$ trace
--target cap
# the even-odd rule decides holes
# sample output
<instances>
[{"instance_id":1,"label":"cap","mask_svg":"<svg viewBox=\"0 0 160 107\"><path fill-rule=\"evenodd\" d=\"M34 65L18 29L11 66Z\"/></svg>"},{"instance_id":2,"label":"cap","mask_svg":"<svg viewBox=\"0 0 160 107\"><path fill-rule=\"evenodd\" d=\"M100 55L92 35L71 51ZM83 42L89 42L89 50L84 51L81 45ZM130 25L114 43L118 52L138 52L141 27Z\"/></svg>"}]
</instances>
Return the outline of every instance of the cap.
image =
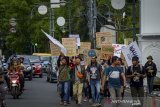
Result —
<instances>
[{"instance_id":1,"label":"cap","mask_svg":"<svg viewBox=\"0 0 160 107\"><path fill-rule=\"evenodd\" d=\"M149 59L153 60L153 57L151 55L146 58Z\"/></svg>"}]
</instances>

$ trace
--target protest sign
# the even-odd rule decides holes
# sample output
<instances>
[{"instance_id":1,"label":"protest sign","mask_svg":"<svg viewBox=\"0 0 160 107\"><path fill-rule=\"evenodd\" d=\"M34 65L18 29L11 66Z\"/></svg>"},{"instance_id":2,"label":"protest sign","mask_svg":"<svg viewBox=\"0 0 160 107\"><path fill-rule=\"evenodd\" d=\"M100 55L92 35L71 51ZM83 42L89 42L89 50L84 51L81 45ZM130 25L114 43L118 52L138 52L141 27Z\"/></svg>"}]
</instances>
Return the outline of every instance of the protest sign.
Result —
<instances>
[{"instance_id":1,"label":"protest sign","mask_svg":"<svg viewBox=\"0 0 160 107\"><path fill-rule=\"evenodd\" d=\"M51 42L50 43L50 50L52 55L55 56L59 56L60 55L60 51L58 46L57 46Z\"/></svg>"},{"instance_id":2,"label":"protest sign","mask_svg":"<svg viewBox=\"0 0 160 107\"><path fill-rule=\"evenodd\" d=\"M80 39L79 34L70 34L69 37L72 38L76 38L76 44L78 48L81 44L80 41Z\"/></svg>"},{"instance_id":3,"label":"protest sign","mask_svg":"<svg viewBox=\"0 0 160 107\"><path fill-rule=\"evenodd\" d=\"M109 56L113 56L114 51L114 47L113 46L108 44L109 45L101 45L101 48L100 59L106 59L107 60Z\"/></svg>"},{"instance_id":4,"label":"protest sign","mask_svg":"<svg viewBox=\"0 0 160 107\"><path fill-rule=\"evenodd\" d=\"M122 52L127 62L128 66L131 66L132 64L132 57L135 56L139 57L140 64L142 60L141 61L142 58L140 50L136 42L133 42L126 47L122 47Z\"/></svg>"},{"instance_id":5,"label":"protest sign","mask_svg":"<svg viewBox=\"0 0 160 107\"><path fill-rule=\"evenodd\" d=\"M90 50L91 48L91 42L81 42L81 45L79 51L80 54L83 54L85 50Z\"/></svg>"},{"instance_id":6,"label":"protest sign","mask_svg":"<svg viewBox=\"0 0 160 107\"><path fill-rule=\"evenodd\" d=\"M121 51L122 53L121 49L122 47L126 47L126 45L122 44L112 44L112 45L114 48L114 56L121 57Z\"/></svg>"},{"instance_id":7,"label":"protest sign","mask_svg":"<svg viewBox=\"0 0 160 107\"><path fill-rule=\"evenodd\" d=\"M67 56L76 56L78 54L76 48L76 39L74 38L62 38L62 43L65 47L67 50Z\"/></svg>"},{"instance_id":8,"label":"protest sign","mask_svg":"<svg viewBox=\"0 0 160 107\"><path fill-rule=\"evenodd\" d=\"M109 32L97 32L96 35L96 46L97 48L101 48L101 45L104 44L112 44L112 34Z\"/></svg>"}]
</instances>

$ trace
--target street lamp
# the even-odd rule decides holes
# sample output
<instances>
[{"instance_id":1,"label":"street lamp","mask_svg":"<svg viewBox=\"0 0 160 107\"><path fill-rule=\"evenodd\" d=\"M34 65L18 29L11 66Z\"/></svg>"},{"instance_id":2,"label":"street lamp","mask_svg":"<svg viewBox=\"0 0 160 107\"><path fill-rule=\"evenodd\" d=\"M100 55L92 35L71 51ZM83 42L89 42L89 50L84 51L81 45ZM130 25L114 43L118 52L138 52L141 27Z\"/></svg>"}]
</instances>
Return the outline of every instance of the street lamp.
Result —
<instances>
[{"instance_id":1,"label":"street lamp","mask_svg":"<svg viewBox=\"0 0 160 107\"><path fill-rule=\"evenodd\" d=\"M51 6L53 5L57 5L55 4L59 5L58 4L61 6L65 6L66 5L66 1L64 0L59 1L61 2L55 2L51 0L51 2L49 3L43 2L45 3L39 3L35 5L37 6L33 7L33 9L31 11L31 20L33 16L33 11L37 8L39 8L39 11L38 11L41 15L45 15L47 13L47 9L51 10L49 11L50 17L49 21L50 20L49 22L50 26L49 31L50 29L50 36L51 34L54 38L54 13L52 8L53 8L58 8L53 6L53 7ZM45 6L46 4L47 6ZM48 6L49 4L50 6Z\"/></svg>"},{"instance_id":2,"label":"street lamp","mask_svg":"<svg viewBox=\"0 0 160 107\"><path fill-rule=\"evenodd\" d=\"M111 10L108 4L105 4L103 5L107 6L108 10L107 14L108 16L107 20L108 22L112 22L111 14Z\"/></svg>"}]
</instances>

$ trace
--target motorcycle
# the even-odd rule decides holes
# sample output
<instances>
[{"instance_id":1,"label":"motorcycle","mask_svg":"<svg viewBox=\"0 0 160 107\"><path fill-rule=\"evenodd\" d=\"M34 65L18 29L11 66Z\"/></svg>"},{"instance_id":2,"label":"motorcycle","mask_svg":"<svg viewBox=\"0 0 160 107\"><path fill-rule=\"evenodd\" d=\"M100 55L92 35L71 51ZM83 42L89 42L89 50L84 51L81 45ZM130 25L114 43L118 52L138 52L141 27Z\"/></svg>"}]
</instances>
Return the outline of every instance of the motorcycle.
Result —
<instances>
[{"instance_id":1,"label":"motorcycle","mask_svg":"<svg viewBox=\"0 0 160 107\"><path fill-rule=\"evenodd\" d=\"M21 94L20 88L21 90L20 80L19 73L18 72L14 72L9 74L10 86L9 85L11 94L12 95L14 99L18 99Z\"/></svg>"}]
</instances>

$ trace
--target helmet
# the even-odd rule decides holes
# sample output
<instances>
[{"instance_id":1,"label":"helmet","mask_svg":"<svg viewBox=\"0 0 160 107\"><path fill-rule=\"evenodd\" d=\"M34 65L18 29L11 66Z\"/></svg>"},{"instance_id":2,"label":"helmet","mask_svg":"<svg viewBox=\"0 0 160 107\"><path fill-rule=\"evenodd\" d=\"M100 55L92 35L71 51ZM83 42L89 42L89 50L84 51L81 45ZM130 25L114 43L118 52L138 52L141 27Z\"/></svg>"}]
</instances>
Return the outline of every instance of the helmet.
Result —
<instances>
[{"instance_id":1,"label":"helmet","mask_svg":"<svg viewBox=\"0 0 160 107\"><path fill-rule=\"evenodd\" d=\"M83 74L81 72L77 71L76 74L78 78L82 79L83 78Z\"/></svg>"}]
</instances>

